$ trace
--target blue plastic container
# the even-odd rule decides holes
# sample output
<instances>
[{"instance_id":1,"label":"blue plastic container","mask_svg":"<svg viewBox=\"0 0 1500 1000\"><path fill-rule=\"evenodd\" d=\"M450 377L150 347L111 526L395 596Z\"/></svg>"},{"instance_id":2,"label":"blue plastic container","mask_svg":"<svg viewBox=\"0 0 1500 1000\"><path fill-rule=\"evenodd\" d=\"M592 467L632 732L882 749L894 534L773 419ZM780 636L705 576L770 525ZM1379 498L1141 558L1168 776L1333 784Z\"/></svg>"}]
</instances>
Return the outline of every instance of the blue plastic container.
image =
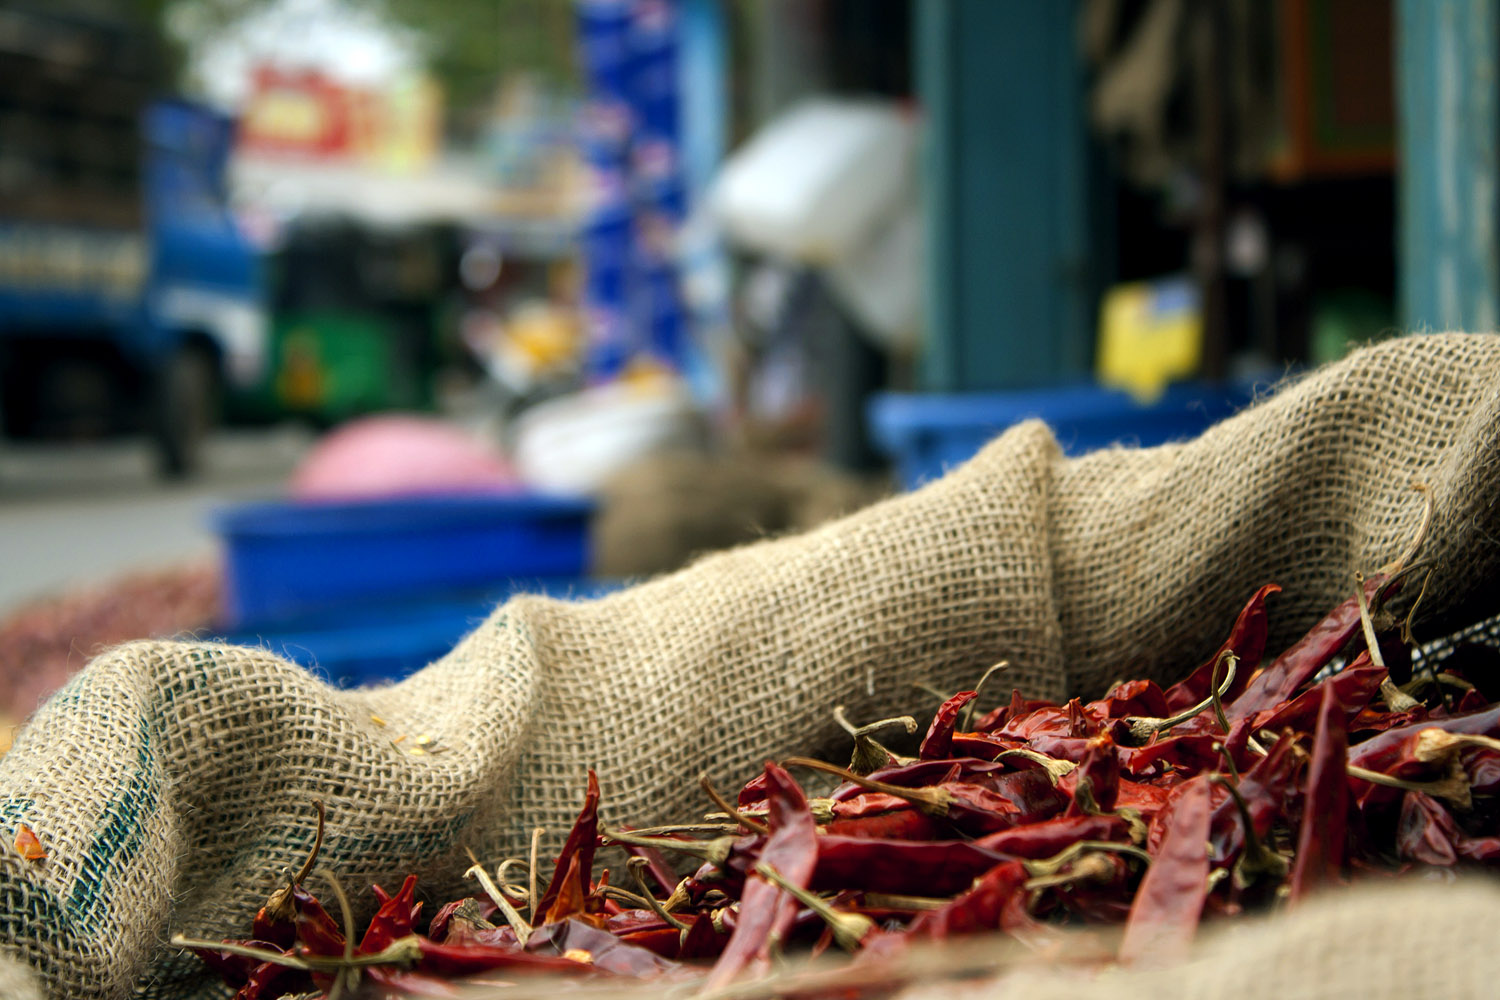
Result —
<instances>
[{"instance_id":1,"label":"blue plastic container","mask_svg":"<svg viewBox=\"0 0 1500 1000\"><path fill-rule=\"evenodd\" d=\"M580 579L587 571L590 500L531 496L465 496L320 504L272 503L246 505L221 513L217 523L226 548L227 616L232 625L286 621L357 603L499 588L515 577Z\"/></svg>"},{"instance_id":2,"label":"blue plastic container","mask_svg":"<svg viewBox=\"0 0 1500 1000\"><path fill-rule=\"evenodd\" d=\"M1188 439L1247 404L1252 398L1252 384L1212 385L1185 382L1168 388L1160 399L1145 406L1123 391L1090 385L984 394L931 395L886 393L872 398L867 414L875 444L894 461L901 484L911 490L972 457L988 441L1011 426L1029 418L1040 418L1050 425L1065 454L1077 455L1114 444L1148 446Z\"/></svg>"},{"instance_id":3,"label":"blue plastic container","mask_svg":"<svg viewBox=\"0 0 1500 1000\"><path fill-rule=\"evenodd\" d=\"M399 680L449 652L467 634L482 623L504 599L518 593L538 593L560 598L581 599L601 596L622 586L619 581L596 581L576 579L538 580L509 580L501 588L481 593L457 594L391 603L369 602L292 621L233 629L220 634L220 639L229 643L262 647L324 675L332 683L349 687Z\"/></svg>"}]
</instances>

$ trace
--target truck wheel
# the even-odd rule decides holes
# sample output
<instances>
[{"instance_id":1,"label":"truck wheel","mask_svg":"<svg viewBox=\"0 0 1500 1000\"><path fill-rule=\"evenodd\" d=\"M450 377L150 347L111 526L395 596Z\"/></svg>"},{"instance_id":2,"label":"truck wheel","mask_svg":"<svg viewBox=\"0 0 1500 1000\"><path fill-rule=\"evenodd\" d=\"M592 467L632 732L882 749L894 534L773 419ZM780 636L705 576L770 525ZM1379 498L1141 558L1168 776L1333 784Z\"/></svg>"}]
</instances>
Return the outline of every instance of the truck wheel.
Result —
<instances>
[{"instance_id":1,"label":"truck wheel","mask_svg":"<svg viewBox=\"0 0 1500 1000\"><path fill-rule=\"evenodd\" d=\"M177 351L160 373L155 402L155 433L159 454L159 472L166 479L182 479L194 474L200 469L205 439L216 422L218 413L218 383L216 366L210 353L199 348L189 347Z\"/></svg>"}]
</instances>

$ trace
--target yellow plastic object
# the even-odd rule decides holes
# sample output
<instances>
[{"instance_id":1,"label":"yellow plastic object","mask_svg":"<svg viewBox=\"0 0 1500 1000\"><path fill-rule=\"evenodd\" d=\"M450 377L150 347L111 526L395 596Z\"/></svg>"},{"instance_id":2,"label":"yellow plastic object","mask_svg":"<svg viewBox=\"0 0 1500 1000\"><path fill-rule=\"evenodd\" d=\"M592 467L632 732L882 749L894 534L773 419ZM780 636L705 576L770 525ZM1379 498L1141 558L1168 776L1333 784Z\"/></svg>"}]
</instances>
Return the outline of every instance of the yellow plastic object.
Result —
<instances>
[{"instance_id":1,"label":"yellow plastic object","mask_svg":"<svg viewBox=\"0 0 1500 1000\"><path fill-rule=\"evenodd\" d=\"M1102 383L1126 390L1144 403L1156 400L1171 381L1193 375L1201 362L1203 334L1202 313L1195 287L1186 278L1161 281L1123 284L1107 291L1102 306L1097 376Z\"/></svg>"}]
</instances>

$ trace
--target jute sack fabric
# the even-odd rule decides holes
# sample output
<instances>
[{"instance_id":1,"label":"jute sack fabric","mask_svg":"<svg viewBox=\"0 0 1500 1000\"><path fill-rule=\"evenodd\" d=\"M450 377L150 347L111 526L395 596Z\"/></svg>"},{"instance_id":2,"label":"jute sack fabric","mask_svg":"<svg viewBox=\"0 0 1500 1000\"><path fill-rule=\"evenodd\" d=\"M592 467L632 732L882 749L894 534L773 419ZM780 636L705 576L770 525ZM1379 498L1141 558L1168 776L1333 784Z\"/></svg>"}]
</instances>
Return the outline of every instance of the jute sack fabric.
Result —
<instances>
[{"instance_id":1,"label":"jute sack fabric","mask_svg":"<svg viewBox=\"0 0 1500 1000\"><path fill-rule=\"evenodd\" d=\"M897 1000L1277 1000L1492 1000L1500 982L1500 950L1494 947L1494 920L1500 912L1500 887L1486 878L1446 885L1428 883L1373 885L1316 896L1295 909L1266 918L1248 918L1211 925L1188 960L1159 968L1098 968L1083 970L1023 959L1018 970L994 980L905 990ZM500 1000L497 990L485 1000Z\"/></svg>"},{"instance_id":2,"label":"jute sack fabric","mask_svg":"<svg viewBox=\"0 0 1500 1000\"><path fill-rule=\"evenodd\" d=\"M1064 459L1042 424L1017 426L941 481L800 536L748 545L600 601L573 604L525 596L503 605L450 654L400 685L342 692L266 652L201 643L136 643L102 655L39 711L0 764L0 835L27 824L50 852L40 863L0 850L0 949L36 970L50 997L191 996L211 988L196 965L164 944L172 932L234 937L312 839L314 798L329 809L323 860L354 888L416 872L435 902L464 891L465 845L487 860L521 854L532 827L545 826L557 842L576 811L587 767L599 768L608 818L640 824L684 818L702 810L694 779L704 769L726 785L750 777L763 759L802 750L829 733L831 708L842 703L856 720L914 709L916 681L956 690L1000 658L1013 663L1008 680L1035 698L1097 692L1118 676L1176 677L1213 649L1249 592L1267 580L1286 587L1271 609L1276 642L1288 641L1351 590L1351 573L1387 562L1417 533L1422 505L1410 482L1428 483L1436 510L1424 554L1436 569L1418 622L1430 635L1497 612L1490 582L1500 559L1497 448L1500 443L1500 337L1422 336L1364 350L1299 382L1187 444ZM408 753L420 733L440 752Z\"/></svg>"}]
</instances>

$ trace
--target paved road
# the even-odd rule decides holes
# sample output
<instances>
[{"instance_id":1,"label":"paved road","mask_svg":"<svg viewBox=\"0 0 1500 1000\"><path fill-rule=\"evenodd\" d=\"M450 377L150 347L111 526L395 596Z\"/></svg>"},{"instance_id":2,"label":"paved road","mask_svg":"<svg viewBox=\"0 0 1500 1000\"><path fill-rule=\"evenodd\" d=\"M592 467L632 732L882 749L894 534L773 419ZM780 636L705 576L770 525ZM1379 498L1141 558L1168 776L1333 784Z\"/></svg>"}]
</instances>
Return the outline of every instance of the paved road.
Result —
<instances>
[{"instance_id":1,"label":"paved road","mask_svg":"<svg viewBox=\"0 0 1500 1000\"><path fill-rule=\"evenodd\" d=\"M210 443L204 475L186 484L163 484L152 475L152 454L146 444L128 441L74 446L0 446L0 615L26 600L135 569L158 567L214 551L212 516L216 509L239 500L276 497L292 467L308 447L310 435L290 427L269 430L223 432Z\"/></svg>"}]
</instances>

